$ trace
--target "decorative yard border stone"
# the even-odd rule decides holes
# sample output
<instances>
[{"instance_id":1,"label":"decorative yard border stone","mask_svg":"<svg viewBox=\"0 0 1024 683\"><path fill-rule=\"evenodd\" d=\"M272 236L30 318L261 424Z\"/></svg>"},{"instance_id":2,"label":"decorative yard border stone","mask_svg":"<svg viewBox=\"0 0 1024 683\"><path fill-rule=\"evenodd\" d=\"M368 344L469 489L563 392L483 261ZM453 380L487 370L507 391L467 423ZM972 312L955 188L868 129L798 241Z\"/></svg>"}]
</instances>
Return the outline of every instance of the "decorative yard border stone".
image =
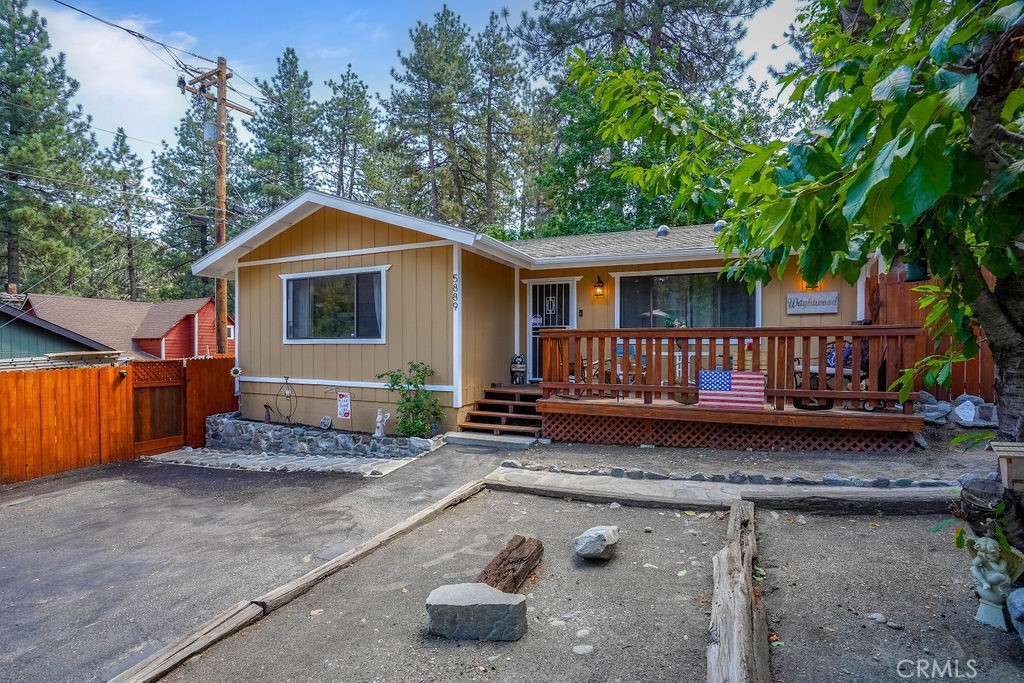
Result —
<instances>
[{"instance_id":1,"label":"decorative yard border stone","mask_svg":"<svg viewBox=\"0 0 1024 683\"><path fill-rule=\"evenodd\" d=\"M346 457L399 458L414 457L433 450L444 444L444 437L440 436L430 439L392 436L376 437L369 434L336 431L300 425L287 425L257 422L243 419L239 412L210 415L206 420L206 447L302 455Z\"/></svg>"},{"instance_id":2,"label":"decorative yard border stone","mask_svg":"<svg viewBox=\"0 0 1024 683\"><path fill-rule=\"evenodd\" d=\"M606 476L623 478L656 480L728 482L734 484L776 485L786 483L797 485L817 485L837 487L882 488L905 488L954 487L969 479L987 477L991 479L998 478L998 472L964 474L955 482L931 476L916 480L908 478L891 479L884 476L875 476L869 479L856 476L843 477L835 473L827 473L820 479L812 479L795 474L787 478L756 473L733 472L729 475L716 474L672 472L668 474L655 470L647 471L637 468L629 468L622 466L600 467L581 469L507 459L500 464L505 468L555 472L577 475Z\"/></svg>"},{"instance_id":3,"label":"decorative yard border stone","mask_svg":"<svg viewBox=\"0 0 1024 683\"><path fill-rule=\"evenodd\" d=\"M512 641L520 639L527 631L526 596L502 592L484 583L463 583L439 586L430 593L426 601L427 629L429 633L451 639L464 640Z\"/></svg>"}]
</instances>

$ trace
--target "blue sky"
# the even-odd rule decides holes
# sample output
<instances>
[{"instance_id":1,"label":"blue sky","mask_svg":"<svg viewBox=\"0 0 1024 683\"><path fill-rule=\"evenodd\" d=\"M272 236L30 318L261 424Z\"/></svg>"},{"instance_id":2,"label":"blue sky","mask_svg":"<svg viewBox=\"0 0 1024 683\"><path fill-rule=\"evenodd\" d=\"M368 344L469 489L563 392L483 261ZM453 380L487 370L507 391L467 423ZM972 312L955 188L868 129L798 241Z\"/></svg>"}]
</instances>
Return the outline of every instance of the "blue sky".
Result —
<instances>
[{"instance_id":1,"label":"blue sky","mask_svg":"<svg viewBox=\"0 0 1024 683\"><path fill-rule=\"evenodd\" d=\"M374 93L388 94L391 69L398 65L396 50L409 51L409 30L418 21L429 22L442 3L407 0L347 1L229 1L215 2L191 0L144 2L121 0L68 0L71 5L207 57L226 56L231 67L247 79L271 77L276 59L286 47L294 47L314 83L314 97L324 94L323 82L343 72L349 62ZM159 141L173 139L173 129L186 104L174 84L178 73L129 35L101 24L48 0L32 0L31 5L48 19L53 47L67 54L69 73L82 84L77 99L93 117L95 126L112 130L121 125L136 139L130 143L147 160ZM795 0L776 0L775 5L757 16L742 49L761 55L751 74L764 79L767 64L785 62L791 52L770 50L770 44L781 42L781 32L795 15ZM470 0L452 0L447 3L475 32L485 26L490 11L508 7L514 18L532 7L532 0L499 0L494 4ZM106 146L112 136L99 130L96 137ZM190 57L185 61L202 67L203 63Z\"/></svg>"}]
</instances>

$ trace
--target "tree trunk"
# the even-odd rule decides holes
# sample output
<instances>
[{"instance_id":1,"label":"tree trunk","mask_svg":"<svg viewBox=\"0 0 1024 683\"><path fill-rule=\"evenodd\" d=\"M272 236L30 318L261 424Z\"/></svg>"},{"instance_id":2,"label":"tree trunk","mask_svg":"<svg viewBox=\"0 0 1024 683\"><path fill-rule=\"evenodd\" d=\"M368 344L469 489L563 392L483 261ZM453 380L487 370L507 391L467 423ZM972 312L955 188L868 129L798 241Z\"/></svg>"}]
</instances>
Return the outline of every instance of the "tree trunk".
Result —
<instances>
[{"instance_id":1,"label":"tree trunk","mask_svg":"<svg viewBox=\"0 0 1024 683\"><path fill-rule=\"evenodd\" d=\"M20 284L20 250L16 230L11 227L8 228L7 249L7 282L16 285Z\"/></svg>"},{"instance_id":2,"label":"tree trunk","mask_svg":"<svg viewBox=\"0 0 1024 683\"><path fill-rule=\"evenodd\" d=\"M131 301L138 301L138 279L135 258L134 242L132 229L130 208L126 208L126 242L127 272L129 284L129 297Z\"/></svg>"},{"instance_id":3,"label":"tree trunk","mask_svg":"<svg viewBox=\"0 0 1024 683\"><path fill-rule=\"evenodd\" d=\"M347 140L342 145L339 156L337 171L336 194L341 197L345 196L344 193L345 162L345 158L347 154Z\"/></svg>"},{"instance_id":4,"label":"tree trunk","mask_svg":"<svg viewBox=\"0 0 1024 683\"><path fill-rule=\"evenodd\" d=\"M440 202L439 189L436 174L437 170L435 158L433 132L428 132L427 139L428 163L428 172L430 181L431 193L430 211L431 215L431 219L436 221L440 220Z\"/></svg>"},{"instance_id":5,"label":"tree trunk","mask_svg":"<svg viewBox=\"0 0 1024 683\"><path fill-rule=\"evenodd\" d=\"M356 175L356 166L358 162L358 155L359 145L357 140L353 139L352 145L351 158L349 166L349 178L347 196L351 200L354 196L354 187Z\"/></svg>"}]
</instances>

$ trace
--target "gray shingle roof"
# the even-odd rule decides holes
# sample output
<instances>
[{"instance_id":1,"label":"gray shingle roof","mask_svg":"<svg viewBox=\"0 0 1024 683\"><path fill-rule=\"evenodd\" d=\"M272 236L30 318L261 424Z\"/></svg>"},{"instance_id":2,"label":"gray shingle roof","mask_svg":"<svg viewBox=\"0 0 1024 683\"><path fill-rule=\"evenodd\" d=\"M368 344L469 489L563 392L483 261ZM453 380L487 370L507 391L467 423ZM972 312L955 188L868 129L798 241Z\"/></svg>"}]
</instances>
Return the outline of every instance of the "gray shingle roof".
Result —
<instances>
[{"instance_id":1,"label":"gray shingle roof","mask_svg":"<svg viewBox=\"0 0 1024 683\"><path fill-rule=\"evenodd\" d=\"M144 339L159 338L163 336L187 315L193 315L211 299L207 298L153 302L149 311L134 334L135 338Z\"/></svg>"},{"instance_id":2,"label":"gray shingle roof","mask_svg":"<svg viewBox=\"0 0 1024 683\"><path fill-rule=\"evenodd\" d=\"M625 254L657 255L666 252L701 249L716 249L715 240L717 235L712 224L669 228L669 235L658 237L654 229L530 239L510 242L509 245L534 258L571 257L601 257Z\"/></svg>"}]
</instances>

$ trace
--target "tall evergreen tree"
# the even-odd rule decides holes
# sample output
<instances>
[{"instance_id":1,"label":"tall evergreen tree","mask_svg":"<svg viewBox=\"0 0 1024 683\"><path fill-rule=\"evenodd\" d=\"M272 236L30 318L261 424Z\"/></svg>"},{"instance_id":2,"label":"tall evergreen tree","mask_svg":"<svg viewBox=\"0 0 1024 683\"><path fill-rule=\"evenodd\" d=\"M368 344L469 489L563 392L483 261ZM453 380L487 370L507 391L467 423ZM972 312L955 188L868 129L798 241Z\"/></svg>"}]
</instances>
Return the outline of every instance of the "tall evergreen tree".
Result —
<instances>
[{"instance_id":1,"label":"tall evergreen tree","mask_svg":"<svg viewBox=\"0 0 1024 683\"><path fill-rule=\"evenodd\" d=\"M435 16L431 26L419 21L409 34L414 47L408 55L397 53L403 70L391 70L396 86L392 87L389 107L393 129L406 132L401 143L407 146L410 155L419 159L425 171L423 177L429 197L428 214L431 219L471 225L478 222L469 207L476 204L478 151L474 137L473 114L478 95L472 67L472 55L468 26L445 5Z\"/></svg>"},{"instance_id":2,"label":"tall evergreen tree","mask_svg":"<svg viewBox=\"0 0 1024 683\"><path fill-rule=\"evenodd\" d=\"M314 145L313 140L317 127L317 107L311 97L311 81L307 71L300 69L297 54L293 48L286 48L282 56L277 59L277 71L270 81L255 80L267 101L254 118L245 121L244 125L253 135L250 162L261 197L264 211L273 210L313 184Z\"/></svg>"},{"instance_id":3,"label":"tall evergreen tree","mask_svg":"<svg viewBox=\"0 0 1024 683\"><path fill-rule=\"evenodd\" d=\"M517 213L515 224L515 234L521 238L534 236L540 226L548 222L554 210L554 204L539 181L546 169L551 158L560 150L561 139L559 128L562 123L562 118L552 103L554 94L550 88L531 89L525 86L522 97L523 111L517 123L516 131L517 145L514 165L518 172L518 195L516 203Z\"/></svg>"},{"instance_id":4,"label":"tall evergreen tree","mask_svg":"<svg viewBox=\"0 0 1024 683\"><path fill-rule=\"evenodd\" d=\"M371 104L366 84L355 75L350 63L347 70L338 81L329 80L325 83L331 89L331 97L319 107L320 121L316 137L316 158L320 174L326 179L325 186L328 191L346 198L365 199L367 195L364 165L375 141L375 112Z\"/></svg>"},{"instance_id":5,"label":"tall evergreen tree","mask_svg":"<svg viewBox=\"0 0 1024 683\"><path fill-rule=\"evenodd\" d=\"M5 256L7 281L16 285L40 283L40 289L74 288L77 283L76 240L87 242L95 238L98 213L90 208L93 190L89 185L83 169L96 145L88 131L89 122L80 109L69 102L79 86L66 72L64 55L49 56L50 46L45 20L35 11L27 12L27 0L0 0L0 234ZM63 273L64 285L58 285L57 272Z\"/></svg>"},{"instance_id":6,"label":"tall evergreen tree","mask_svg":"<svg viewBox=\"0 0 1024 683\"><path fill-rule=\"evenodd\" d=\"M746 33L744 22L756 12L770 5L773 0L717 0L696 3L690 0L538 0L534 3L536 14L523 13L517 32L541 72L559 71L569 53L578 47L591 56L610 55L624 49L634 57L645 57L649 63L664 62L666 80L678 87L731 83L741 75L749 62L737 48Z\"/></svg>"},{"instance_id":7,"label":"tall evergreen tree","mask_svg":"<svg viewBox=\"0 0 1024 683\"><path fill-rule=\"evenodd\" d=\"M508 225L511 218L510 214L515 198L512 163L517 151L516 126L522 115L518 94L523 91L518 48L512 41L509 30L503 26L497 13L491 12L487 27L474 40L474 64L479 84L480 113L479 118L482 153L482 185L483 204L480 219L485 226Z\"/></svg>"},{"instance_id":8,"label":"tall evergreen tree","mask_svg":"<svg viewBox=\"0 0 1024 683\"><path fill-rule=\"evenodd\" d=\"M143 300L149 288L153 265L151 245L147 237L152 225L154 203L147 193L142 159L130 149L124 129L119 127L116 135L110 146L100 151L94 177L103 182L107 189L99 199L106 212L108 225L118 236L111 246L123 254L123 277L116 278L130 301Z\"/></svg>"},{"instance_id":9,"label":"tall evergreen tree","mask_svg":"<svg viewBox=\"0 0 1024 683\"><path fill-rule=\"evenodd\" d=\"M153 186L162 201L159 207L162 225L158 250L162 285L156 293L156 298L175 298L209 296L213 295L213 280L193 277L189 269L193 262L210 251L214 243L215 178L217 164L213 146L204 142L204 123L216 120L213 103L197 96L190 99L188 108L175 130L176 143L173 147L164 141L160 153L154 154ZM228 153L228 236L236 233L251 214L253 202L247 202L240 163L231 161L243 158L247 151L238 142L236 129L230 116L227 131ZM239 215L244 209L246 216Z\"/></svg>"}]
</instances>

